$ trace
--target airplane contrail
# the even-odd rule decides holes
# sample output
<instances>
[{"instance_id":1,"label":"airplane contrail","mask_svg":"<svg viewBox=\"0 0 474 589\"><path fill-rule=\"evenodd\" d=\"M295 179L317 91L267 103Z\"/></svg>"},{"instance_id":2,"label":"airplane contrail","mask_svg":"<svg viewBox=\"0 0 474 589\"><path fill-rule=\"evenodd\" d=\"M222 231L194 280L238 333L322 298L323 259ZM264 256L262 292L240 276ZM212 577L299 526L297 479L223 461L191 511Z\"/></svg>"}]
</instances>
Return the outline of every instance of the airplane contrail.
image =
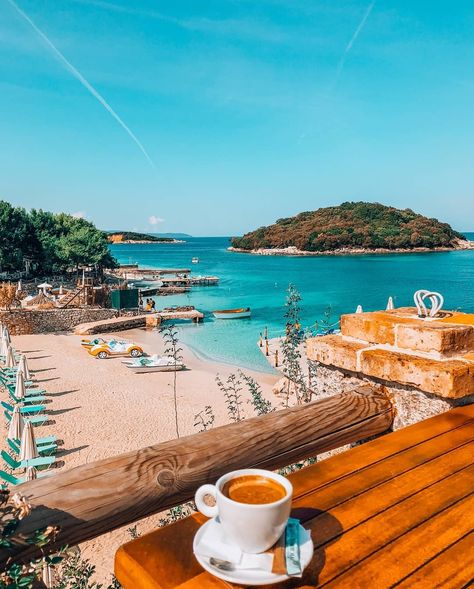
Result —
<instances>
[{"instance_id":1,"label":"airplane contrail","mask_svg":"<svg viewBox=\"0 0 474 589\"><path fill-rule=\"evenodd\" d=\"M346 58L364 27L375 5L376 1L377 0L373 0L369 5L366 10L362 18L354 32L350 40L346 46L342 55L339 61L337 68L334 86L336 86L343 69L345 62Z\"/></svg>"},{"instance_id":2,"label":"airplane contrail","mask_svg":"<svg viewBox=\"0 0 474 589\"><path fill-rule=\"evenodd\" d=\"M14 0L6 0L16 11L33 29L38 35L42 39L57 58L64 66L86 89L109 113L125 131L141 151L150 164L155 168L155 165L145 148L137 137L102 96L84 77L66 58L46 35L41 31L30 17L18 6Z\"/></svg>"}]
</instances>

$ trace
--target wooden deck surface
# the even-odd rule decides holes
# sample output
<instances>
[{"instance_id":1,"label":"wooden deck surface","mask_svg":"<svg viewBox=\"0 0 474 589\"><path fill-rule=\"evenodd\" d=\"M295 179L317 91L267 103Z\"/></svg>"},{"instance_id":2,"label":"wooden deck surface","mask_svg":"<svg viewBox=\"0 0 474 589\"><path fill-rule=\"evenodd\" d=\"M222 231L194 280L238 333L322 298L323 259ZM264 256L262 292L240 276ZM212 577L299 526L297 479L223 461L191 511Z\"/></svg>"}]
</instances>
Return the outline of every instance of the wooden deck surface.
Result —
<instances>
[{"instance_id":1,"label":"wooden deck surface","mask_svg":"<svg viewBox=\"0 0 474 589\"><path fill-rule=\"evenodd\" d=\"M452 589L468 587L474 579L474 405L459 408L382 437L291 475L295 493L293 512L311 532L315 548L314 556L302 579L294 579L271 587L308 589L312 587L363 589L382 589L391 587L431 589L441 587ZM236 586L220 581L202 570L192 554L192 538L205 518L196 515L146 535L121 547L116 554L116 574L125 589L229 589Z\"/></svg>"}]
</instances>

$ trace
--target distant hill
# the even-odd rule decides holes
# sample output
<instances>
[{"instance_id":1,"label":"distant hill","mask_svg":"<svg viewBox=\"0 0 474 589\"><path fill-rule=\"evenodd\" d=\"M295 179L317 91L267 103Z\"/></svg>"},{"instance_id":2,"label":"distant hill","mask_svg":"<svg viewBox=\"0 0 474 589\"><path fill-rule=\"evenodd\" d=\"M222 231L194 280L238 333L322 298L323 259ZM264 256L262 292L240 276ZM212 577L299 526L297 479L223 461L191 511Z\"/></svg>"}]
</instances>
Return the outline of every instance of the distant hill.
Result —
<instances>
[{"instance_id":1,"label":"distant hill","mask_svg":"<svg viewBox=\"0 0 474 589\"><path fill-rule=\"evenodd\" d=\"M107 238L110 243L143 243L166 242L172 242L177 241L173 238L169 237L160 237L153 235L135 232L107 232Z\"/></svg>"},{"instance_id":2,"label":"distant hill","mask_svg":"<svg viewBox=\"0 0 474 589\"><path fill-rule=\"evenodd\" d=\"M192 236L188 234L184 233L160 233L158 234L152 234L161 237L168 237L178 239L192 238Z\"/></svg>"},{"instance_id":3,"label":"distant hill","mask_svg":"<svg viewBox=\"0 0 474 589\"><path fill-rule=\"evenodd\" d=\"M377 203L357 202L346 202L338 206L319 209L315 211L304 212L292 217L279 219L275 224L263 227L231 240L233 248L245 251L264 249L268 250L289 248L295 250L287 253L296 253L300 252L319 253L383 250L452 249L462 249L470 247L464 235L452 229L449 224L417 214L410 209L402 210Z\"/></svg>"}]
</instances>

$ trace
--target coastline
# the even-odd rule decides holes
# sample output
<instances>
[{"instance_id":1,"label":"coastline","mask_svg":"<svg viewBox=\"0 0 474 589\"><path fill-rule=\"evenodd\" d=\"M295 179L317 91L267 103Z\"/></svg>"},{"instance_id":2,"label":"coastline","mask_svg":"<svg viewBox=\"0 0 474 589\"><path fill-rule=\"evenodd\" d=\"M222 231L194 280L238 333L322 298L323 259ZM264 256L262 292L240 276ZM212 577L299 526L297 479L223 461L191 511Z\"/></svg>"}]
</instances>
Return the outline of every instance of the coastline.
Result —
<instances>
[{"instance_id":1,"label":"coastline","mask_svg":"<svg viewBox=\"0 0 474 589\"><path fill-rule=\"evenodd\" d=\"M131 240L111 241L108 242L112 245L119 245L123 244L127 245L140 244L169 244L186 243L186 240L170 239L168 240Z\"/></svg>"},{"instance_id":2,"label":"coastline","mask_svg":"<svg viewBox=\"0 0 474 589\"><path fill-rule=\"evenodd\" d=\"M458 243L459 247L438 247L434 248L420 247L408 249L400 248L393 249L383 248L368 249L364 248L341 248L330 251L316 252L314 251L300 250L294 246L290 246L282 248L256 248L251 250L247 250L242 248L228 247L227 251L238 253L267 256L298 256L302 257L319 256L339 256L362 255L381 255L398 254L421 253L451 252L454 251L468 251L474 249L474 241L466 241L466 245L462 242Z\"/></svg>"}]
</instances>

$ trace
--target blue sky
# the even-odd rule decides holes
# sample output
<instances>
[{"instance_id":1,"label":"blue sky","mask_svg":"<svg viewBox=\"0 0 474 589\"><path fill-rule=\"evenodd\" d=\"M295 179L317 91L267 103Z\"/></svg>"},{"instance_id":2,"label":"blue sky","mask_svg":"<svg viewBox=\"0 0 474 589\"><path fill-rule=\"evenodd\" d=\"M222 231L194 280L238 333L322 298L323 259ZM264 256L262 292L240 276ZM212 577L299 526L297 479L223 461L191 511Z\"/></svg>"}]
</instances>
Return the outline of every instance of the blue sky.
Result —
<instances>
[{"instance_id":1,"label":"blue sky","mask_svg":"<svg viewBox=\"0 0 474 589\"><path fill-rule=\"evenodd\" d=\"M15 8L11 0L0 0L0 198L25 206L82 214L104 228L186 232L196 235L238 234L285 216L350 200L371 200L408 208L448 221L459 230L474 230L474 36L474 6L471 0L377 0L205 0L14 0L60 53L62 58Z\"/></svg>"}]
</instances>

